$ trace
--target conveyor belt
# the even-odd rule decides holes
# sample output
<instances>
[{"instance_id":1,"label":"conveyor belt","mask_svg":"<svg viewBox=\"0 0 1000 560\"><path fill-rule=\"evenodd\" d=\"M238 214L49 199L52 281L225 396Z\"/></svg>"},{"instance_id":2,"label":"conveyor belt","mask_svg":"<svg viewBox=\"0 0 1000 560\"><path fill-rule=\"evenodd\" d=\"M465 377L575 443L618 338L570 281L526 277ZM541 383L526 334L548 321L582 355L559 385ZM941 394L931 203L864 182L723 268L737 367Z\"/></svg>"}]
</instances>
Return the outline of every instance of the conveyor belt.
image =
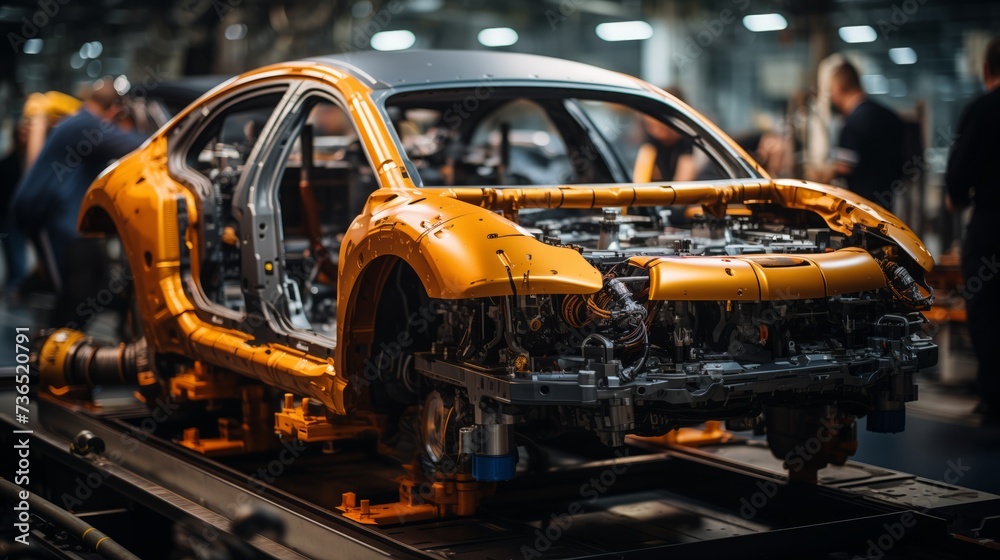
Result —
<instances>
[{"instance_id":1,"label":"conveyor belt","mask_svg":"<svg viewBox=\"0 0 1000 560\"><path fill-rule=\"evenodd\" d=\"M563 449L551 449L552 465L543 473L521 477L485 501L478 516L380 527L359 525L342 517L334 510L343 491L354 491L375 503L394 499L395 485L388 479L402 470L376 455L349 447L332 456L310 451L280 467L270 483L252 474L275 464L278 453L210 460L157 436L171 432L164 424L153 435L140 431L141 416L103 417L41 398L34 437L35 449L77 471L101 471L108 487L198 534L208 527L225 534L236 505L264 508L278 515L287 529L282 543L256 536L250 543L260 556L274 558L328 558L335 549L337 558L555 558L699 556L782 557L826 557L831 550L863 555L880 537L895 554L906 550L907 557L970 558L987 552L976 540L988 537L989 526L976 533L986 517L1000 515L1000 497L857 463L822 471L821 485L809 486L788 485L777 462L759 442L745 441L696 449L630 449L627 457L597 459ZM70 455L67 443L84 428L106 440L104 458ZM886 535L905 523L907 529L898 536ZM1 421L13 425L12 419L0 414Z\"/></svg>"}]
</instances>

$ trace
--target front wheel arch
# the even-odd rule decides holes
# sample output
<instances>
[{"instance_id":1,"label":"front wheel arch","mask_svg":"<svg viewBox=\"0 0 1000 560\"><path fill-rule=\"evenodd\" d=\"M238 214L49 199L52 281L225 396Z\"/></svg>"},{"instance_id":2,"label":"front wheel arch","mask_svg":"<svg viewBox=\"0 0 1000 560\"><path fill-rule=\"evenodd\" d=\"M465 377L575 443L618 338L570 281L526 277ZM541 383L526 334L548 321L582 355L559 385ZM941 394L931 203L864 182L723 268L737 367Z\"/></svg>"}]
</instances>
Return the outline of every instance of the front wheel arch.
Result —
<instances>
[{"instance_id":1,"label":"front wheel arch","mask_svg":"<svg viewBox=\"0 0 1000 560\"><path fill-rule=\"evenodd\" d=\"M372 386L380 381L382 367L378 363L378 344L385 341L393 328L398 328L400 333L408 328L408 316L413 313L406 313L405 299L397 310L401 314L391 318L386 314L394 314L386 309L387 303L396 296L395 292L387 294L391 280L403 274L411 281L406 282L404 298L426 302L428 297L416 271L405 261L397 256L385 255L371 261L360 274L353 286L352 292L346 300L346 306L338 322L338 358L339 369L348 381L344 402L350 402L354 407L371 405ZM411 351L417 347L412 345L409 338L404 337L405 349ZM423 325L429 325L430 321L423 313L420 318Z\"/></svg>"}]
</instances>

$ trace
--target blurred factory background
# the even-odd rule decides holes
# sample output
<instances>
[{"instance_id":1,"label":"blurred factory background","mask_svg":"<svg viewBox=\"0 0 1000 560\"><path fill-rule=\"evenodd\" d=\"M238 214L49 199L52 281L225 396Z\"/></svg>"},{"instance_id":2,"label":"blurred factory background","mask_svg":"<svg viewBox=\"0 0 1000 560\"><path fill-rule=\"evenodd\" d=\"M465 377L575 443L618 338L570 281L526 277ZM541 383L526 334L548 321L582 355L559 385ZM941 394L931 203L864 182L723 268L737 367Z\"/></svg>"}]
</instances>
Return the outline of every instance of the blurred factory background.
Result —
<instances>
[{"instance_id":1,"label":"blurred factory background","mask_svg":"<svg viewBox=\"0 0 1000 560\"><path fill-rule=\"evenodd\" d=\"M962 107L982 90L980 75L983 50L992 30L1000 28L1000 4L987 0L714 0L698 2L675 0L520 0L498 3L475 0L304 1L234 0L169 0L158 2L131 0L18 0L0 5L0 28L9 44L0 66L0 102L6 116L17 116L27 92L54 90L72 93L82 84L104 75L124 76L116 85L148 90L181 77L204 75L231 75L273 62L337 52L410 49L492 49L536 53L580 61L642 77L656 85L680 87L688 102L733 135L764 131L798 135L796 166L788 174L808 175L799 165L828 158L830 138L839 128L825 96L822 68L832 68L831 55L844 55L858 66L867 92L920 128L923 151L914 168L922 172L901 213L938 255L949 250L958 224L943 212L940 184L951 136ZM7 150L14 119L6 118L0 152Z\"/></svg>"},{"instance_id":2,"label":"blurred factory background","mask_svg":"<svg viewBox=\"0 0 1000 560\"><path fill-rule=\"evenodd\" d=\"M975 424L971 386L976 372L964 327L957 253L962 217L945 211L942 178L960 113L968 102L983 92L981 73L986 42L1000 30L1000 3L990 0L516 0L501 2L478 0L159 0L7 0L0 5L0 27L6 42L0 62L0 104L3 108L0 154L7 153L27 93L52 90L73 93L99 76L114 75L116 90L151 99L185 83L195 92L225 77L273 62L339 52L412 49L491 49L541 54L584 62L641 77L657 85L680 87L686 101L733 136L771 132L785 139L795 155L782 174L808 178L811 164L826 161L842 120L830 107L826 84L832 69L843 56L856 64L868 95L897 111L909 124L918 143L897 211L921 236L939 261L939 306L933 319L943 359L922 388L911 430L897 437L862 435L879 444L861 444L858 459L940 479L944 458L975 457L979 466L1000 463L995 434L961 429ZM962 484L1000 492L990 469L976 469ZM196 76L215 76L200 82L183 81ZM931 440L937 448L932 454L922 448ZM167 100L163 114L178 110Z\"/></svg>"}]
</instances>

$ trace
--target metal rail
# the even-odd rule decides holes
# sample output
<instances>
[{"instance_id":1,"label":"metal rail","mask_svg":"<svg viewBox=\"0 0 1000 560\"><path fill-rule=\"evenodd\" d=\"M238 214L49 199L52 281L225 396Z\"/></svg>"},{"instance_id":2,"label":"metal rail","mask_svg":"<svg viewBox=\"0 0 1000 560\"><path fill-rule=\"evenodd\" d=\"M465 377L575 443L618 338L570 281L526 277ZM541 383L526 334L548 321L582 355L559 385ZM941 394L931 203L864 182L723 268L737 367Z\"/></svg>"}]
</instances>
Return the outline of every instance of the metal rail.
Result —
<instances>
[{"instance_id":1,"label":"metal rail","mask_svg":"<svg viewBox=\"0 0 1000 560\"><path fill-rule=\"evenodd\" d=\"M81 409L75 410L41 399L41 412L33 411L32 416L44 426L44 430L36 429L32 436L34 445L38 445L44 454L76 470L97 470L105 480L104 484L200 534L230 534L230 518L243 508L262 508L277 512L285 522L285 546L257 535L248 544L267 557L294 559L326 557L335 549L339 559L366 559L376 557L415 558L425 556L419 551L397 543L363 526L296 507L284 501L280 492L270 492L266 496L221 474L189 460L181 453L171 453L159 448L156 438L137 430L130 433ZM106 449L102 455L82 457L69 453L69 443L80 430L88 430L105 441ZM15 420L0 413L0 421L13 426Z\"/></svg>"},{"instance_id":2,"label":"metal rail","mask_svg":"<svg viewBox=\"0 0 1000 560\"><path fill-rule=\"evenodd\" d=\"M817 486L787 484L779 468L767 463L748 464L741 452L752 452L754 445L696 449L631 448L632 456L593 460L566 456L565 450L552 450L555 466L505 485L500 493L486 501L478 516L380 527L357 525L324 505L344 487L338 473L324 467L326 457L301 460L270 484L259 480L250 484L247 466L236 459L223 463L205 458L141 430L124 418L103 418L41 398L41 411L33 415L44 425L32 437L44 454L78 471L99 471L111 488L196 532L210 528L226 534L237 506L266 508L276 513L287 527L283 544L257 536L248 543L265 558L326 558L335 550L338 558L442 558L461 559L535 557L578 558L609 557L628 559L674 555L771 554L793 550L804 555L846 547L860 550L886 533L886 528L907 525L905 541L930 552L961 550L959 557L975 557L982 548L954 538L952 533L975 529L987 515L1000 513L1000 497L979 493L889 470L851 463L841 475ZM84 428L102 438L108 447L102 456L81 457L67 452L69 441ZM371 471L377 465L364 462L354 470ZM602 492L592 485L594 481L610 482ZM0 421L13 425L13 420L0 413Z\"/></svg>"}]
</instances>

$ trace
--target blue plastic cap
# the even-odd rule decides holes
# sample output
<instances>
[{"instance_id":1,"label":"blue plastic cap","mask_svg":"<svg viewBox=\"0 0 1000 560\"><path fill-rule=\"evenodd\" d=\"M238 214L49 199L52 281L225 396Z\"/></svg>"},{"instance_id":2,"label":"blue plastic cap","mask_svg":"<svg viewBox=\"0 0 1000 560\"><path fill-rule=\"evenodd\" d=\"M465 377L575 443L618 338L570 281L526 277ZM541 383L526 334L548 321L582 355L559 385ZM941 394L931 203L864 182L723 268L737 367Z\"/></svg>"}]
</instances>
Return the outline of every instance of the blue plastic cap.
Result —
<instances>
[{"instance_id":1,"label":"blue plastic cap","mask_svg":"<svg viewBox=\"0 0 1000 560\"><path fill-rule=\"evenodd\" d=\"M472 458L472 475L477 481L492 482L511 480L515 478L516 471L517 457L516 453L512 453L505 455L496 456L475 454Z\"/></svg>"}]
</instances>

